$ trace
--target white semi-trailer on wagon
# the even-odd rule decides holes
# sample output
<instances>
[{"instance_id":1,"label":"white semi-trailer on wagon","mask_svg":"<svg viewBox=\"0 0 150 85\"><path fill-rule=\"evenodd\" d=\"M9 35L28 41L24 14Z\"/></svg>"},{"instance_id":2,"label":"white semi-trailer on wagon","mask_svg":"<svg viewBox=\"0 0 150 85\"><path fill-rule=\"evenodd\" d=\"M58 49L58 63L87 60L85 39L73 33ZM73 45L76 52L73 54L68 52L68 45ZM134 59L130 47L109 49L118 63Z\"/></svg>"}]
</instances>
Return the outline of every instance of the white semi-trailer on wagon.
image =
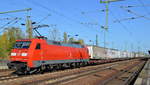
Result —
<instances>
[{"instance_id":1,"label":"white semi-trailer on wagon","mask_svg":"<svg viewBox=\"0 0 150 85\"><path fill-rule=\"evenodd\" d=\"M138 57L142 57L144 56L138 53L125 51L121 51L116 49L107 48L103 48L103 47L88 45L90 46L87 46L89 53L91 59L107 59L122 58L133 58Z\"/></svg>"}]
</instances>

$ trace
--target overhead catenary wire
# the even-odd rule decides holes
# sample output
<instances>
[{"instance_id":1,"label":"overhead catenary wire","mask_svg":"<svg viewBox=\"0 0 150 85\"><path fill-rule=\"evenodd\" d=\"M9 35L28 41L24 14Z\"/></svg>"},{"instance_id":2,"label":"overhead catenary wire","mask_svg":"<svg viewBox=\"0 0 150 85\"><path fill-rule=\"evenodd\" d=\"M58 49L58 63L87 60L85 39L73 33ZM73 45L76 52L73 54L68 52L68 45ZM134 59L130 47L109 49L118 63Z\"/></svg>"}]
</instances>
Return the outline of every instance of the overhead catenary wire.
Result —
<instances>
[{"instance_id":1,"label":"overhead catenary wire","mask_svg":"<svg viewBox=\"0 0 150 85\"><path fill-rule=\"evenodd\" d=\"M18 18L17 20L11 23L8 27L10 27L16 24L17 23L21 20L22 20L22 18Z\"/></svg>"},{"instance_id":2,"label":"overhead catenary wire","mask_svg":"<svg viewBox=\"0 0 150 85\"><path fill-rule=\"evenodd\" d=\"M133 33L127 29L129 28L125 27L127 26L121 23L123 22L118 21L118 22L122 27L130 36L131 39L135 41L137 41L134 37ZM117 20L116 16L110 11L114 19L115 18Z\"/></svg>"},{"instance_id":3,"label":"overhead catenary wire","mask_svg":"<svg viewBox=\"0 0 150 85\"><path fill-rule=\"evenodd\" d=\"M36 6L38 5L39 6L47 10L48 11L49 11L58 15L64 17L69 20L71 20L75 22L79 22L75 20L71 18L70 18L67 16L66 16L63 14L57 11L51 9L39 3L32 0L33 1L29 1Z\"/></svg>"},{"instance_id":4,"label":"overhead catenary wire","mask_svg":"<svg viewBox=\"0 0 150 85\"><path fill-rule=\"evenodd\" d=\"M125 26L122 22L118 21L118 23L122 26L122 30L123 28L129 35L132 40L136 41L138 40L134 39L134 37L132 36L134 36L132 32L130 31L129 30L126 26L126 24ZM110 11L112 15L112 16L116 21L116 23L118 19L116 17L112 12L113 11Z\"/></svg>"},{"instance_id":5,"label":"overhead catenary wire","mask_svg":"<svg viewBox=\"0 0 150 85\"><path fill-rule=\"evenodd\" d=\"M147 13L150 14L149 10L145 7L147 6L143 6L146 5L140 0L137 1L142 5L142 6Z\"/></svg>"},{"instance_id":6,"label":"overhead catenary wire","mask_svg":"<svg viewBox=\"0 0 150 85\"><path fill-rule=\"evenodd\" d=\"M14 17L16 18L0 18L0 20L13 20L19 17Z\"/></svg>"},{"instance_id":7,"label":"overhead catenary wire","mask_svg":"<svg viewBox=\"0 0 150 85\"><path fill-rule=\"evenodd\" d=\"M73 17L69 17L60 12L54 10L47 7L48 6L43 5L40 3L36 2L32 0L33 1L29 1L27 2L38 7L40 7L48 11L50 15L51 14L54 13L55 14L66 19L66 20L70 21L72 21L67 24L71 26L74 24L70 24L73 22L79 25L86 27L86 28L90 28L92 31L91 27L89 27L89 26L85 24L81 24L81 22L77 20L72 18ZM46 21L46 18L45 19ZM66 23L67 23L67 22L66 21Z\"/></svg>"},{"instance_id":8,"label":"overhead catenary wire","mask_svg":"<svg viewBox=\"0 0 150 85\"><path fill-rule=\"evenodd\" d=\"M130 13L138 17L142 16L142 18L149 20L150 20L150 18L143 15L141 15L130 10L122 7L121 8L129 13Z\"/></svg>"},{"instance_id":9,"label":"overhead catenary wire","mask_svg":"<svg viewBox=\"0 0 150 85\"><path fill-rule=\"evenodd\" d=\"M97 11L99 10L97 9L88 11L84 11L80 9L76 8L76 10L78 10L80 14L80 17L84 17L81 19L88 19L85 21L80 21L80 24L86 26L88 26L88 28L97 28L94 26L99 26L100 28L100 26L97 20L91 17L87 16L87 14L96 12ZM76 16L78 15L74 15L72 16Z\"/></svg>"},{"instance_id":10,"label":"overhead catenary wire","mask_svg":"<svg viewBox=\"0 0 150 85\"><path fill-rule=\"evenodd\" d=\"M21 20L17 18L15 18L15 19L8 22L2 26L1 25L0 29L2 33L5 29L6 31L6 26L10 25L11 24L12 25L17 23L16 19L17 20ZM14 23L13 24L13 22L14 22Z\"/></svg>"},{"instance_id":11,"label":"overhead catenary wire","mask_svg":"<svg viewBox=\"0 0 150 85\"><path fill-rule=\"evenodd\" d=\"M33 5L42 7L43 9L47 9L46 10L58 15L65 18L66 19L73 22L81 25L85 27L90 28L90 27L84 24L81 24L81 22L72 18L67 16L62 13L59 12L55 10L53 10L45 6L40 3L37 2L33 0L30 0L30 1Z\"/></svg>"},{"instance_id":12,"label":"overhead catenary wire","mask_svg":"<svg viewBox=\"0 0 150 85\"><path fill-rule=\"evenodd\" d=\"M42 5L42 4L32 0L27 2L29 3L36 6L37 7L43 8L44 9L48 11L50 15L51 13L52 15L55 14L59 16L64 18L65 19L69 21L69 23L65 21L67 24L68 25L72 26L73 24L71 23L75 23L84 27L84 29L87 28L89 28L89 30L97 32L97 31L90 28L95 28L85 24L81 24L82 22L76 19L73 18L76 16L76 15L72 17L70 17L58 11L47 7L48 6ZM84 31L86 31L85 29ZM45 20L46 20L46 19L45 18ZM81 32L82 32L82 31L81 30Z\"/></svg>"},{"instance_id":13,"label":"overhead catenary wire","mask_svg":"<svg viewBox=\"0 0 150 85\"><path fill-rule=\"evenodd\" d=\"M99 26L100 28L100 25L97 20L96 20L93 18L87 16L87 14L95 12L96 11L85 11L87 12L82 11L81 14L83 16L87 18L87 19L91 19L89 20L94 22L81 22L81 24L91 25L95 26ZM105 10L101 11L101 12L105 12L103 11ZM98 10L97 12L99 12Z\"/></svg>"},{"instance_id":14,"label":"overhead catenary wire","mask_svg":"<svg viewBox=\"0 0 150 85\"><path fill-rule=\"evenodd\" d=\"M101 12L102 12L102 13L106 11L106 9L100 9L102 10L97 9L95 10L87 11L83 11L79 10L82 12L80 12L82 16L84 16L86 19L90 19L90 22L84 22L80 23L83 24L93 26L98 26L98 29L101 29L102 25L101 27L100 23L97 23L99 22L95 19L88 16L86 15L89 14L94 13L98 12L96 13ZM104 30L97 31L100 33L98 34L103 34ZM100 35L102 36L104 35ZM92 21L94 22L91 22ZM101 43L102 43L102 42L101 41ZM103 41L103 43L104 43L104 42Z\"/></svg>"},{"instance_id":15,"label":"overhead catenary wire","mask_svg":"<svg viewBox=\"0 0 150 85\"><path fill-rule=\"evenodd\" d=\"M116 21L117 22L121 25L124 30L130 34L128 35L132 35L132 32L129 31L127 27L118 20L111 10L108 10L111 12L112 16Z\"/></svg>"},{"instance_id":16,"label":"overhead catenary wire","mask_svg":"<svg viewBox=\"0 0 150 85\"><path fill-rule=\"evenodd\" d=\"M119 7L123 8L127 8L140 7L149 7L150 5L150 4L145 4L147 5L143 4L145 5L132 5L122 6Z\"/></svg>"},{"instance_id":17,"label":"overhead catenary wire","mask_svg":"<svg viewBox=\"0 0 150 85\"><path fill-rule=\"evenodd\" d=\"M119 21L119 22L124 21L137 19L144 17L145 16L138 16L134 17L131 17L122 19L114 20L113 22L115 23Z\"/></svg>"},{"instance_id":18,"label":"overhead catenary wire","mask_svg":"<svg viewBox=\"0 0 150 85\"><path fill-rule=\"evenodd\" d=\"M150 18L146 16L148 16L150 14L146 15L142 15L137 13L133 11L128 9L128 8L137 7L138 7L138 6L125 6L127 7L123 6L120 6L120 8L131 14L135 15L135 16L140 18L140 17L147 20L150 20ZM133 35L131 37L134 41L138 42L137 41L134 37L133 39ZM146 5L142 6L144 5L140 5L139 7L146 7L144 6ZM147 6L148 6L148 5L147 4ZM150 5L149 4L149 6L150 6Z\"/></svg>"},{"instance_id":19,"label":"overhead catenary wire","mask_svg":"<svg viewBox=\"0 0 150 85\"><path fill-rule=\"evenodd\" d=\"M12 15L6 14L5 15L12 18L16 18L17 17Z\"/></svg>"},{"instance_id":20,"label":"overhead catenary wire","mask_svg":"<svg viewBox=\"0 0 150 85\"><path fill-rule=\"evenodd\" d=\"M38 22L35 24L38 24L44 21L45 20L50 16L52 15L50 14L49 14L46 16Z\"/></svg>"},{"instance_id":21,"label":"overhead catenary wire","mask_svg":"<svg viewBox=\"0 0 150 85\"><path fill-rule=\"evenodd\" d=\"M96 9L97 10L89 11L85 11L87 12L83 11L82 10L81 14L86 14L89 13L87 14L92 13L98 12L96 13L100 12L104 12L106 10L102 10Z\"/></svg>"},{"instance_id":22,"label":"overhead catenary wire","mask_svg":"<svg viewBox=\"0 0 150 85\"><path fill-rule=\"evenodd\" d=\"M1 25L0 29L4 29L3 28L11 23L17 19L13 19L15 20L12 20L8 22L2 26Z\"/></svg>"}]
</instances>

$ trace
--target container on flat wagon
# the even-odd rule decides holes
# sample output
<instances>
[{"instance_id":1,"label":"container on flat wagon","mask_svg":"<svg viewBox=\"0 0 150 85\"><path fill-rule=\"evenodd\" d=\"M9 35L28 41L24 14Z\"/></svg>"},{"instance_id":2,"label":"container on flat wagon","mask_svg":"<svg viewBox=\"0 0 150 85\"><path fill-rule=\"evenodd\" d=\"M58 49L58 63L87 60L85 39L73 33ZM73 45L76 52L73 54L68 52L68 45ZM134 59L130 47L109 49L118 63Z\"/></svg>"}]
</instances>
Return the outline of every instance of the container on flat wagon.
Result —
<instances>
[{"instance_id":1,"label":"container on flat wagon","mask_svg":"<svg viewBox=\"0 0 150 85\"><path fill-rule=\"evenodd\" d=\"M119 54L118 50L114 50L115 52L115 57L113 58L119 58Z\"/></svg>"},{"instance_id":2,"label":"container on flat wagon","mask_svg":"<svg viewBox=\"0 0 150 85\"><path fill-rule=\"evenodd\" d=\"M88 46L87 49L88 47L90 58L93 59L107 59L108 58L106 54L107 54L107 50L102 47L94 46Z\"/></svg>"},{"instance_id":3,"label":"container on flat wagon","mask_svg":"<svg viewBox=\"0 0 150 85\"><path fill-rule=\"evenodd\" d=\"M130 57L133 58L134 58L134 53L132 52L130 52Z\"/></svg>"},{"instance_id":4,"label":"container on flat wagon","mask_svg":"<svg viewBox=\"0 0 150 85\"><path fill-rule=\"evenodd\" d=\"M131 58L131 53L127 51L123 51L124 55L124 58Z\"/></svg>"},{"instance_id":5,"label":"container on flat wagon","mask_svg":"<svg viewBox=\"0 0 150 85\"><path fill-rule=\"evenodd\" d=\"M119 51L115 49L107 49L107 55L110 56L108 57L112 59L115 58L120 58L120 51Z\"/></svg>"},{"instance_id":6,"label":"container on flat wagon","mask_svg":"<svg viewBox=\"0 0 150 85\"><path fill-rule=\"evenodd\" d=\"M92 59L94 58L93 55L93 46L87 46L89 55L91 60Z\"/></svg>"},{"instance_id":7,"label":"container on flat wagon","mask_svg":"<svg viewBox=\"0 0 150 85\"><path fill-rule=\"evenodd\" d=\"M121 51L118 51L118 58L121 58Z\"/></svg>"},{"instance_id":8,"label":"container on flat wagon","mask_svg":"<svg viewBox=\"0 0 150 85\"><path fill-rule=\"evenodd\" d=\"M125 58L125 52L123 51L121 51L121 58Z\"/></svg>"},{"instance_id":9,"label":"container on flat wagon","mask_svg":"<svg viewBox=\"0 0 150 85\"><path fill-rule=\"evenodd\" d=\"M118 50L115 51L116 55L116 58L121 58L121 52Z\"/></svg>"}]
</instances>

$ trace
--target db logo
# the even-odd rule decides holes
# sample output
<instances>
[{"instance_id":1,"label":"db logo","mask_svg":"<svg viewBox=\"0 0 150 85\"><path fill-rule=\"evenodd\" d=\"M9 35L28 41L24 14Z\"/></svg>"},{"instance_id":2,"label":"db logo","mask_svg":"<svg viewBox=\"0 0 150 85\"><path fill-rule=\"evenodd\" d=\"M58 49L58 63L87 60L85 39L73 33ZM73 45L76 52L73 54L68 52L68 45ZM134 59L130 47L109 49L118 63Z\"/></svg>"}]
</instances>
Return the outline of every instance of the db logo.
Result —
<instances>
[{"instance_id":1,"label":"db logo","mask_svg":"<svg viewBox=\"0 0 150 85\"><path fill-rule=\"evenodd\" d=\"M17 53L17 56L21 56L21 53Z\"/></svg>"}]
</instances>

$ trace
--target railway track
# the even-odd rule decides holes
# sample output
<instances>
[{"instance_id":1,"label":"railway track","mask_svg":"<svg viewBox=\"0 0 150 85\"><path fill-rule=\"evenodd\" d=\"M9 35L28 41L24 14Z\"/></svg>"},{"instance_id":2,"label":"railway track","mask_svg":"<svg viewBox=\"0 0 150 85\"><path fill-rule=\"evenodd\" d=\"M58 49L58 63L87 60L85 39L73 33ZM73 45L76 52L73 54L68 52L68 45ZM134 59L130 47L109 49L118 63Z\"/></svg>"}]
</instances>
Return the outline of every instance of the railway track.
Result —
<instances>
[{"instance_id":1,"label":"railway track","mask_svg":"<svg viewBox=\"0 0 150 85\"><path fill-rule=\"evenodd\" d=\"M0 69L0 72L11 71L8 69Z\"/></svg>"},{"instance_id":2,"label":"railway track","mask_svg":"<svg viewBox=\"0 0 150 85\"><path fill-rule=\"evenodd\" d=\"M83 82L82 80L79 79L83 79L81 78L85 79L84 81L86 81L86 78L86 77L90 75L91 77L91 75L94 76L92 75L99 77L101 77L101 76L96 73L103 72L107 71L105 72L107 72L111 69L113 69L113 71L116 70L114 71L118 70L114 68L116 68L126 65L126 63L118 63L120 64L116 64L102 68L98 68L89 70L87 71L86 69L86 72L80 72L76 74L71 74L66 76L60 77L53 79L47 79L35 82L23 84L24 85L31 85L35 84L44 85L59 85L57 84L62 85L87 85L87 84L91 85L93 84L89 84L87 79L87 82L86 84L79 83L79 82ZM140 63L141 66L144 62L143 63L137 62L133 63L135 64L131 63L131 65L125 67L121 69L120 68L121 72L116 74L116 75L121 74L127 71L127 70L126 68L130 69L135 66L135 65ZM105 81L105 83L103 82L98 84L99 85L107 85ZM122 85L124 84L119 84L117 82L114 84L113 85ZM105 80L106 79L102 77L101 80ZM112 84L110 82L110 85L112 85ZM110 79L111 77L109 75ZM126 70L122 70L125 69L126 69ZM109 78L107 79L110 80ZM124 83L123 81L122 83ZM95 85L94 83L93 85ZM77 82L74 82L75 81ZM108 84L108 81L107 82Z\"/></svg>"},{"instance_id":3,"label":"railway track","mask_svg":"<svg viewBox=\"0 0 150 85\"><path fill-rule=\"evenodd\" d=\"M91 74L95 73L102 70L108 69L114 66L119 65L117 64L112 64L111 66L107 66L101 67L102 68L97 67L93 69L85 70L74 72L70 74L67 74L59 76L54 77L49 79L50 78L48 78L41 80L33 82L31 82L23 84L21 85L25 85L40 84L42 85L46 83L51 83L52 85L56 85L62 82L74 79L80 77ZM67 71L70 72L70 71L71 70Z\"/></svg>"},{"instance_id":4,"label":"railway track","mask_svg":"<svg viewBox=\"0 0 150 85\"><path fill-rule=\"evenodd\" d=\"M91 75L100 76L96 74L99 72L102 72L108 70L112 68L116 68L120 66L127 65L125 64L130 63L134 61L135 62L140 62L137 60L126 60L128 61L124 61L112 63L100 65L92 66L83 67L83 68L70 69L62 71L55 72L42 74L28 76L20 77L12 77L12 80L10 77L7 79L7 77L6 78L6 79L1 80L0 79L0 84L7 85L14 85L12 84L19 85L45 85L45 84L48 85L65 84L70 83L68 82L73 82L75 80L79 80L77 79L83 78L89 75ZM5 80L8 79L6 80L8 81L5 81ZM77 84L80 85L82 84ZM75 85L77 85L76 83ZM83 83L82 85L84 85Z\"/></svg>"},{"instance_id":5,"label":"railway track","mask_svg":"<svg viewBox=\"0 0 150 85\"><path fill-rule=\"evenodd\" d=\"M128 69L132 68L136 65L140 66L140 67L145 63L144 61L136 60L129 60L125 61L117 62L106 64L93 66L89 66L80 68L64 70L65 71L60 71L49 73L35 75L23 76L7 75L9 76L0 76L0 85L19 85L59 85L88 85L107 85L112 80L114 81L115 78L118 77L119 80L119 77L118 76L123 75L124 72L133 73L132 71L128 72L127 70L122 70L124 69ZM140 69L136 67L133 71L135 71L135 69ZM117 84L112 84L115 85L119 85ZM113 78L111 77L109 76L113 76ZM106 82L101 82L104 81ZM125 78L124 76L123 78ZM122 83L121 85L123 85Z\"/></svg>"},{"instance_id":6,"label":"railway track","mask_svg":"<svg viewBox=\"0 0 150 85\"><path fill-rule=\"evenodd\" d=\"M19 78L19 76L15 75L13 75L9 74L11 75L0 76L0 81L13 79Z\"/></svg>"},{"instance_id":7,"label":"railway track","mask_svg":"<svg viewBox=\"0 0 150 85\"><path fill-rule=\"evenodd\" d=\"M132 85L130 84L134 82L133 81L138 74L141 70L143 67L145 63L146 62L142 62L140 63L136 66L132 65L124 70L121 71L111 77L107 79L101 83L99 84L104 85Z\"/></svg>"},{"instance_id":8,"label":"railway track","mask_svg":"<svg viewBox=\"0 0 150 85\"><path fill-rule=\"evenodd\" d=\"M13 70L5 69L1 69L0 72L0 78L4 76L10 75L10 74L14 72Z\"/></svg>"},{"instance_id":9,"label":"railway track","mask_svg":"<svg viewBox=\"0 0 150 85\"><path fill-rule=\"evenodd\" d=\"M46 83L52 85L57 85L63 82L67 82L77 78L82 77L87 75L94 74L94 73L108 69L116 65L111 65L113 66L109 66L104 68L99 69L97 68L98 69L93 69L86 72L81 72L76 74L72 74L65 77L61 77L54 79L49 80L49 78L45 83ZM45 84L43 83L41 83L41 84ZM25 85L27 85L26 83ZM37 84L38 84L38 83L37 82Z\"/></svg>"},{"instance_id":10,"label":"railway track","mask_svg":"<svg viewBox=\"0 0 150 85\"><path fill-rule=\"evenodd\" d=\"M46 85L56 85L60 84L61 85L80 85L78 84L83 85L87 85L88 83L87 84L77 83L73 82L75 81L78 82L76 81L80 82L84 82L81 80L80 79L84 78L82 79L86 79L84 81L87 79L85 77L90 75L94 76L93 75L98 77L102 77L101 76L97 74L97 73L112 69L113 68L115 68L121 65L121 66L125 64L120 65L122 64L117 64L115 65L109 66L105 68L101 69L95 69L93 72L91 69L91 71L79 74L68 76L66 78L58 79L54 80L56 81L52 81L50 80L46 82L44 83L44 82L40 84L43 84L45 85L45 84L46 83ZM119 82L117 82L113 84L110 82L108 85L125 85L126 84L121 84L124 83L125 82L120 83L120 84L117 83ZM106 83L108 83L109 79L110 80L109 77L107 82L103 83L105 82L97 84L96 85L107 85ZM119 74L119 75L127 71L125 69L123 72L119 73L116 74L115 77L113 77L115 80L116 76L117 75ZM135 65L134 63L132 66L132 68L134 64ZM88 85L92 85L92 84L90 84ZM113 79L112 81L114 81ZM105 81L105 78L104 79ZM96 84L93 84L94 85Z\"/></svg>"}]
</instances>

